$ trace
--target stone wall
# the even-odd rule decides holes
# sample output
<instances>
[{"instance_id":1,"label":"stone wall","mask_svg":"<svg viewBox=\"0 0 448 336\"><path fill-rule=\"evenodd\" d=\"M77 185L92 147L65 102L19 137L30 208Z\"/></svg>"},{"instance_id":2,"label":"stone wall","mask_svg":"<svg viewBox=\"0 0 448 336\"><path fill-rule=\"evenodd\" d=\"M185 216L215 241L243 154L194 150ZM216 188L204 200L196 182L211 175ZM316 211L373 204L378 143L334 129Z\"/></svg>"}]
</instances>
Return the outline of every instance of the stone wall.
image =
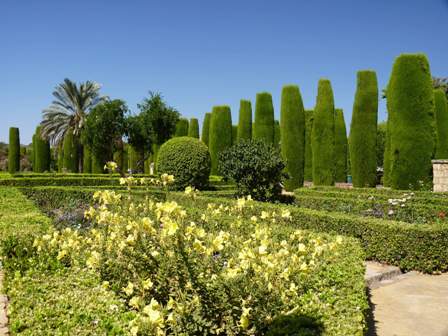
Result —
<instances>
[{"instance_id":1,"label":"stone wall","mask_svg":"<svg viewBox=\"0 0 448 336\"><path fill-rule=\"evenodd\" d=\"M433 191L436 192L448 192L448 160L434 160L432 161L433 167Z\"/></svg>"}]
</instances>

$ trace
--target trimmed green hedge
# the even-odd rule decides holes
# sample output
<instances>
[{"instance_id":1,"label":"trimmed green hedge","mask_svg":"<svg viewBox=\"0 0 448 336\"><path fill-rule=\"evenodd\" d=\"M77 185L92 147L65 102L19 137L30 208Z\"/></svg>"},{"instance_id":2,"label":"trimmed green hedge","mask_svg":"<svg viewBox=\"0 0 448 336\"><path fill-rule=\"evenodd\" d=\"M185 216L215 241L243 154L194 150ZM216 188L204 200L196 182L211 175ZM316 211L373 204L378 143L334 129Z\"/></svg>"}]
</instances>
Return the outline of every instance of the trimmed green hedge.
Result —
<instances>
[{"instance_id":1,"label":"trimmed green hedge","mask_svg":"<svg viewBox=\"0 0 448 336\"><path fill-rule=\"evenodd\" d=\"M50 145L48 140L43 139L40 133L41 129L41 126L38 126L33 137L33 172L44 172L50 170L50 164L51 158Z\"/></svg>"},{"instance_id":2,"label":"trimmed green hedge","mask_svg":"<svg viewBox=\"0 0 448 336\"><path fill-rule=\"evenodd\" d=\"M67 130L67 131L64 137L63 144L63 167L66 171L74 173L78 172L78 139L74 136L72 128Z\"/></svg>"},{"instance_id":3,"label":"trimmed green hedge","mask_svg":"<svg viewBox=\"0 0 448 336\"><path fill-rule=\"evenodd\" d=\"M10 127L9 131L9 135L8 158L8 171L12 174L18 171L20 171L20 144L19 129L14 127Z\"/></svg>"},{"instance_id":4,"label":"trimmed green hedge","mask_svg":"<svg viewBox=\"0 0 448 336\"><path fill-rule=\"evenodd\" d=\"M0 179L0 186L39 186L43 185L56 186L86 186L109 185L119 185L119 178L110 178L106 175L102 175L105 177L53 177L55 178L38 177L26 178L28 177L8 178Z\"/></svg>"},{"instance_id":5,"label":"trimmed green hedge","mask_svg":"<svg viewBox=\"0 0 448 336\"><path fill-rule=\"evenodd\" d=\"M252 137L252 112L251 101L247 100L240 100L239 119L237 137L237 141L244 140L250 140Z\"/></svg>"},{"instance_id":6,"label":"trimmed green hedge","mask_svg":"<svg viewBox=\"0 0 448 336\"><path fill-rule=\"evenodd\" d=\"M378 96L378 90L377 77L374 71L365 70L357 72L357 86L350 130L350 149L351 173L354 187L374 187L376 184L376 176L377 162L376 157L377 135Z\"/></svg>"},{"instance_id":7,"label":"trimmed green hedge","mask_svg":"<svg viewBox=\"0 0 448 336\"><path fill-rule=\"evenodd\" d=\"M395 189L418 189L421 181L428 180L432 169L431 160L435 150L434 107L434 95L429 64L426 56L422 54L402 54L395 61L387 90L387 105L388 113L387 142L386 146L388 153L384 154L389 161L385 168L385 174L388 185Z\"/></svg>"},{"instance_id":8,"label":"trimmed green hedge","mask_svg":"<svg viewBox=\"0 0 448 336\"><path fill-rule=\"evenodd\" d=\"M333 93L330 81L326 79L319 79L317 99L314 114L313 126L311 136L312 150L312 158L313 180L314 185L334 185L334 132L335 122L334 113L335 115Z\"/></svg>"},{"instance_id":9,"label":"trimmed green hedge","mask_svg":"<svg viewBox=\"0 0 448 336\"><path fill-rule=\"evenodd\" d=\"M261 140L269 144L273 144L275 132L274 127L274 111L271 94L267 92L263 92L256 95L255 120L252 138L254 139Z\"/></svg>"},{"instance_id":10,"label":"trimmed green hedge","mask_svg":"<svg viewBox=\"0 0 448 336\"><path fill-rule=\"evenodd\" d=\"M305 110L305 121L306 125L305 134L305 146L304 179L306 181L312 181L312 154L311 135L313 124L313 110Z\"/></svg>"},{"instance_id":11,"label":"trimmed green hedge","mask_svg":"<svg viewBox=\"0 0 448 336\"><path fill-rule=\"evenodd\" d=\"M281 112L280 123L282 137L281 146L281 153L286 165L286 170L289 176L285 183L286 190L292 190L303 186L304 178L305 133L305 115L302 98L298 86L294 85L283 86L281 101Z\"/></svg>"},{"instance_id":12,"label":"trimmed green hedge","mask_svg":"<svg viewBox=\"0 0 448 336\"><path fill-rule=\"evenodd\" d=\"M297 228L350 236L359 239L366 253L367 259L381 262L397 266L404 270L416 270L427 273L448 271L448 228L436 227L428 225L410 225L409 223L371 218L335 212L321 211L293 206L277 205L258 202L254 202L253 207L244 210L257 215L263 210L267 211L278 210L289 210L293 218L292 222L279 223ZM200 209L211 202L217 202L229 205L230 200L222 198L198 197L194 201L182 194L176 194L170 194L170 199L175 200L182 204L194 202L194 206Z\"/></svg>"},{"instance_id":13,"label":"trimmed green hedge","mask_svg":"<svg viewBox=\"0 0 448 336\"><path fill-rule=\"evenodd\" d=\"M180 118L176 124L175 137L186 136L188 136L189 123L188 119L184 118Z\"/></svg>"}]
</instances>

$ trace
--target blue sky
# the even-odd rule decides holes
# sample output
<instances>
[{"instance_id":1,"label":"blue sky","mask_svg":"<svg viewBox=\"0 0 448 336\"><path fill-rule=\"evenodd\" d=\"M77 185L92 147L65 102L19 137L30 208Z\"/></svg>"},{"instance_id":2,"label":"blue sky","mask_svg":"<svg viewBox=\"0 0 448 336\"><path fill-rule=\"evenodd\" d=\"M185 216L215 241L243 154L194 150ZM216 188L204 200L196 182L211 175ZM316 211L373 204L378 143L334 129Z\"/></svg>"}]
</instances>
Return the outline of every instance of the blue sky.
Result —
<instances>
[{"instance_id":1,"label":"blue sky","mask_svg":"<svg viewBox=\"0 0 448 336\"><path fill-rule=\"evenodd\" d=\"M9 126L20 127L22 143L29 143L34 129L41 119L41 112L51 101L53 88L66 77L78 81L93 80L102 84L104 94L125 100L132 111L137 112L136 104L151 90L162 92L169 104L175 107L186 117L198 117L201 123L204 114L214 105L228 104L232 107L233 123L237 124L239 101L242 97L254 101L257 92L268 91L273 94L275 112L277 119L280 111L280 95L282 86L291 83L299 85L306 109L314 106L318 80L324 76L332 81L336 106L343 108L346 122L349 127L356 83L356 71L363 69L377 70L380 89L386 85L395 56L405 52L423 52L428 55L433 75L448 77L448 0L294 0L288 1L240 0L166 1L120 0L33 1L1 0L0 5L0 141L7 141ZM385 120L385 104L381 101L379 120Z\"/></svg>"}]
</instances>

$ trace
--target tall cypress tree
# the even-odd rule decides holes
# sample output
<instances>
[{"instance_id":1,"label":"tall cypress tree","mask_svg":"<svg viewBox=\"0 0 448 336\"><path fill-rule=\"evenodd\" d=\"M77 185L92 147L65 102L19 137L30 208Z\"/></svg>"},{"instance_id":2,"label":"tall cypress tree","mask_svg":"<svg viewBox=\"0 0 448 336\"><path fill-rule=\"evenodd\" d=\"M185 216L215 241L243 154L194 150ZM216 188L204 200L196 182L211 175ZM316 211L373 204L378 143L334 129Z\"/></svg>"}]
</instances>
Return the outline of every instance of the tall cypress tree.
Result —
<instances>
[{"instance_id":1,"label":"tall cypress tree","mask_svg":"<svg viewBox=\"0 0 448 336\"><path fill-rule=\"evenodd\" d=\"M312 153L311 138L311 134L313 123L313 110L305 110L305 122L306 126L305 133L305 146L304 179L306 181L312 181Z\"/></svg>"},{"instance_id":2,"label":"tall cypress tree","mask_svg":"<svg viewBox=\"0 0 448 336\"><path fill-rule=\"evenodd\" d=\"M303 186L304 176L305 137L305 115L303 103L298 86L294 85L283 86L281 101L280 129L281 135L281 153L286 162L286 167L289 177L285 184L286 190L292 190Z\"/></svg>"},{"instance_id":3,"label":"tall cypress tree","mask_svg":"<svg viewBox=\"0 0 448 336\"><path fill-rule=\"evenodd\" d=\"M237 141L244 140L248 140L252 138L252 111L251 102L248 100L240 100L239 119L237 137Z\"/></svg>"},{"instance_id":4,"label":"tall cypress tree","mask_svg":"<svg viewBox=\"0 0 448 336\"><path fill-rule=\"evenodd\" d=\"M176 124L175 137L186 136L188 136L189 125L189 121L188 120L184 118L180 118Z\"/></svg>"},{"instance_id":5,"label":"tall cypress tree","mask_svg":"<svg viewBox=\"0 0 448 336\"><path fill-rule=\"evenodd\" d=\"M237 139L238 127L237 125L232 125L232 145L236 144L237 143Z\"/></svg>"},{"instance_id":6,"label":"tall cypress tree","mask_svg":"<svg viewBox=\"0 0 448 336\"><path fill-rule=\"evenodd\" d=\"M228 148L232 146L232 126L231 111L229 106L215 106L213 108L211 120L210 124L209 147L211 157L212 165L211 174L218 175L218 168L219 154Z\"/></svg>"},{"instance_id":7,"label":"tall cypress tree","mask_svg":"<svg viewBox=\"0 0 448 336\"><path fill-rule=\"evenodd\" d=\"M10 127L9 132L9 137L8 160L8 171L12 174L17 172L20 171L20 142L19 129L14 127Z\"/></svg>"},{"instance_id":8,"label":"tall cypress tree","mask_svg":"<svg viewBox=\"0 0 448 336\"><path fill-rule=\"evenodd\" d=\"M448 102L445 93L442 89L437 89L434 91L435 107L435 116L437 137L437 141L435 159L448 159Z\"/></svg>"},{"instance_id":9,"label":"tall cypress tree","mask_svg":"<svg viewBox=\"0 0 448 336\"><path fill-rule=\"evenodd\" d=\"M33 149L34 151L33 155L34 157L34 161L33 172L42 172L49 171L50 169L51 154L50 147L48 140L43 139L41 135L41 126L38 126L33 137L34 143Z\"/></svg>"},{"instance_id":10,"label":"tall cypress tree","mask_svg":"<svg viewBox=\"0 0 448 336\"><path fill-rule=\"evenodd\" d=\"M274 111L271 94L266 92L256 94L255 120L253 134L253 139L261 140L269 144L273 144L275 131L274 126Z\"/></svg>"},{"instance_id":11,"label":"tall cypress tree","mask_svg":"<svg viewBox=\"0 0 448 336\"><path fill-rule=\"evenodd\" d=\"M335 112L335 182L347 182L347 167L348 143L346 131L346 127L343 113L343 109L336 109Z\"/></svg>"},{"instance_id":12,"label":"tall cypress tree","mask_svg":"<svg viewBox=\"0 0 448 336\"><path fill-rule=\"evenodd\" d=\"M201 140L208 146L209 144L209 138L210 122L212 113L206 113L203 121L202 132L201 136Z\"/></svg>"},{"instance_id":13,"label":"tall cypress tree","mask_svg":"<svg viewBox=\"0 0 448 336\"><path fill-rule=\"evenodd\" d=\"M188 129L188 136L191 137L199 139L199 126L198 119L194 118L191 118L190 121Z\"/></svg>"},{"instance_id":14,"label":"tall cypress tree","mask_svg":"<svg viewBox=\"0 0 448 336\"><path fill-rule=\"evenodd\" d=\"M84 145L83 148L83 173L90 174L88 173L92 173L92 152L90 146L86 145Z\"/></svg>"},{"instance_id":15,"label":"tall cypress tree","mask_svg":"<svg viewBox=\"0 0 448 336\"><path fill-rule=\"evenodd\" d=\"M318 85L318 92L314 114L313 127L311 136L312 146L312 157L313 181L314 185L333 185L334 183L334 124L334 100L333 93L330 81L326 79L320 79Z\"/></svg>"},{"instance_id":16,"label":"tall cypress tree","mask_svg":"<svg viewBox=\"0 0 448 336\"><path fill-rule=\"evenodd\" d=\"M389 161L385 168L386 180L389 186L395 189L419 188L420 182L428 179L431 171L431 160L435 146L434 111L435 111L432 81L428 60L424 54L402 54L395 61L387 89L388 122L386 140L387 152L385 161Z\"/></svg>"},{"instance_id":17,"label":"tall cypress tree","mask_svg":"<svg viewBox=\"0 0 448 336\"><path fill-rule=\"evenodd\" d=\"M281 131L280 122L277 120L275 120L274 123L274 140L273 145L279 148L280 148L281 138Z\"/></svg>"},{"instance_id":18,"label":"tall cypress tree","mask_svg":"<svg viewBox=\"0 0 448 336\"><path fill-rule=\"evenodd\" d=\"M63 172L64 158L63 160L64 154L63 145L63 141L61 141L58 146L57 153L57 161L58 171L59 173Z\"/></svg>"},{"instance_id":19,"label":"tall cypress tree","mask_svg":"<svg viewBox=\"0 0 448 336\"><path fill-rule=\"evenodd\" d=\"M73 133L73 129L68 129L64 137L63 144L63 152L64 150L63 159L63 168L69 172L75 173L78 172L78 142Z\"/></svg>"},{"instance_id":20,"label":"tall cypress tree","mask_svg":"<svg viewBox=\"0 0 448 336\"><path fill-rule=\"evenodd\" d=\"M374 71L367 70L363 71L359 71L357 75L357 88L354 101L352 118L350 130L350 151L351 173L354 187L374 187L376 184L376 175L377 163L376 157L377 135L378 103L378 90L377 77Z\"/></svg>"}]
</instances>

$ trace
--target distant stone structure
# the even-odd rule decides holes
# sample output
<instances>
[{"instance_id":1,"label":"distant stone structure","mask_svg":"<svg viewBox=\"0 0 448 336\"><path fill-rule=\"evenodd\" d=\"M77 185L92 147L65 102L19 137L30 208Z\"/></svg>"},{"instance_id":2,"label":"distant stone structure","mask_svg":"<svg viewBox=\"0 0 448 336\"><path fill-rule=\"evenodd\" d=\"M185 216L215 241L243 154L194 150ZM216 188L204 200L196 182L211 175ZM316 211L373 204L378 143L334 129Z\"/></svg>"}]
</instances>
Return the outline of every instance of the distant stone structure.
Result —
<instances>
[{"instance_id":1,"label":"distant stone structure","mask_svg":"<svg viewBox=\"0 0 448 336\"><path fill-rule=\"evenodd\" d=\"M433 170L433 191L436 192L448 192L448 160L432 160Z\"/></svg>"}]
</instances>

